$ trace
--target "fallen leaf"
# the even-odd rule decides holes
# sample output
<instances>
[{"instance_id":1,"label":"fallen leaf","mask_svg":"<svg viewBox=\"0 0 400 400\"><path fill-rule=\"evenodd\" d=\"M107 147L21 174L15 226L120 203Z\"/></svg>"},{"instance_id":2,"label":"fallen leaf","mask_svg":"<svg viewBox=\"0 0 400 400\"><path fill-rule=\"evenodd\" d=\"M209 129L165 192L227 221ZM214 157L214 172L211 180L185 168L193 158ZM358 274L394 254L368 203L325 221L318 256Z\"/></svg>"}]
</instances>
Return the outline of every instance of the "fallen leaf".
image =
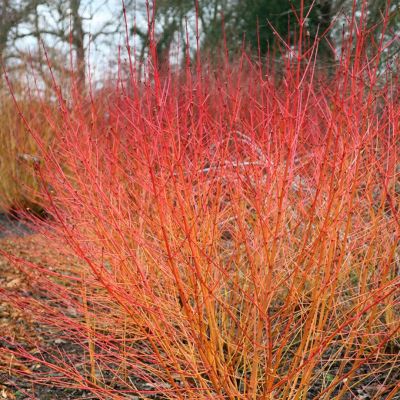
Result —
<instances>
[{"instance_id":1,"label":"fallen leaf","mask_svg":"<svg viewBox=\"0 0 400 400\"><path fill-rule=\"evenodd\" d=\"M19 278L14 278L13 280L9 281L6 285L7 288L14 288L21 284L21 279Z\"/></svg>"}]
</instances>

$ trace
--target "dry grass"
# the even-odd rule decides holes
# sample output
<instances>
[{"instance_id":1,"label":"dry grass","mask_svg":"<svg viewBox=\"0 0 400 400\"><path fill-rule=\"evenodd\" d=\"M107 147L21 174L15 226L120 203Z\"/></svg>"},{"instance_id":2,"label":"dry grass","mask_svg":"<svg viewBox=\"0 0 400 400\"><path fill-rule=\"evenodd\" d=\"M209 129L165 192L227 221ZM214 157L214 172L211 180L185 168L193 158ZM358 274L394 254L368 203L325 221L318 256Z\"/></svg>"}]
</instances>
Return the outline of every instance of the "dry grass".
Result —
<instances>
[{"instance_id":1,"label":"dry grass","mask_svg":"<svg viewBox=\"0 0 400 400\"><path fill-rule=\"evenodd\" d=\"M38 156L39 153L37 143L29 133L29 130L22 120L10 95L2 93L0 100L0 212L30 208L39 212L41 208L38 204L38 182L34 173L34 164L39 161ZM50 127L47 124L42 103L25 95L25 98L20 99L20 108L26 119L33 128L40 130L44 142L50 142L52 136Z\"/></svg>"}]
</instances>

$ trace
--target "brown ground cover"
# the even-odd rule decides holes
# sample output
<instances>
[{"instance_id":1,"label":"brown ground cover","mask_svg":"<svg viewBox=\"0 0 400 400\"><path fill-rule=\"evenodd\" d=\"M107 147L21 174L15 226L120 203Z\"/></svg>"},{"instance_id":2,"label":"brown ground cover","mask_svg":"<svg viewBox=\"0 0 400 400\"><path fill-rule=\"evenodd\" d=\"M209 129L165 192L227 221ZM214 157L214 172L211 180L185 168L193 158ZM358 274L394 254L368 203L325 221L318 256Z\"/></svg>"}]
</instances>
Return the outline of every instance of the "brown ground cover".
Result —
<instances>
[{"instance_id":1,"label":"brown ground cover","mask_svg":"<svg viewBox=\"0 0 400 400\"><path fill-rule=\"evenodd\" d=\"M36 271L19 270L18 264L11 263L6 257L0 255L0 348L15 345L21 346L33 355L41 350L52 352L61 350L70 356L79 359L84 357L80 348L69 341L47 326L41 326L34 322L29 315L15 308L7 298L11 299L14 294L26 296L33 301L38 300L43 300L43 293L36 289L34 284ZM29 383L32 377L37 377L54 373L40 363L21 363L14 357L0 350L0 399L12 399L19 400L32 398L41 400L64 399L94 398L81 390L63 389L51 386L35 385ZM63 263L70 263L71 259L50 246L46 245L46 241L39 235L31 235L23 237L9 236L0 239L0 249L18 258L55 270L62 269ZM387 368L383 366L385 360L380 360L382 371L382 377L364 380L357 390L347 393L346 399L364 400L381 398L385 399L387 394L400 382L400 369L397 374L392 371L390 380L384 379L388 368L392 370L395 365L400 365L400 360L393 360L393 353L387 361ZM365 365L359 372L361 376L377 366ZM130 399L139 399L139 397L131 396ZM399 399L398 394L393 399ZM315 393L319 390L316 386ZM19 370L20 374L14 372Z\"/></svg>"},{"instance_id":2,"label":"brown ground cover","mask_svg":"<svg viewBox=\"0 0 400 400\"><path fill-rule=\"evenodd\" d=\"M38 271L27 271L18 269L18 265L13 264L5 257L0 255L0 342L0 348L15 345L22 346L33 355L38 352L39 348L53 351L61 348L70 355L79 351L73 344L60 338L58 334L46 326L41 326L34 322L28 314L12 306L11 302L6 299L12 299L13 295L29 297L32 301L40 300L43 294L36 289L34 276ZM60 389L55 387L32 385L29 381L32 376L47 373L45 366L39 363L21 363L12 356L0 350L0 399L24 399L33 398L42 400L51 399L74 399L84 397L84 392ZM0 249L18 258L32 262L38 265L56 269L70 260L64 257L53 248L49 247L39 235L32 235L23 237L7 237L0 239ZM15 374L16 370L20 371L20 375Z\"/></svg>"}]
</instances>

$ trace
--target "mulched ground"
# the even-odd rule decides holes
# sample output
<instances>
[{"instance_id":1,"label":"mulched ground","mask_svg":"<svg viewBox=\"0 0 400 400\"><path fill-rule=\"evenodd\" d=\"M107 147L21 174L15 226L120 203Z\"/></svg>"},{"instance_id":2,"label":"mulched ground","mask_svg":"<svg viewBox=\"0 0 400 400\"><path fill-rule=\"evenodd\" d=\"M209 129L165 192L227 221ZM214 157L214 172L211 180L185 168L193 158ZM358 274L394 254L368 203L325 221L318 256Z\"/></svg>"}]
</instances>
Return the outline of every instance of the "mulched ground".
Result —
<instances>
[{"instance_id":1,"label":"mulched ground","mask_svg":"<svg viewBox=\"0 0 400 400\"><path fill-rule=\"evenodd\" d=\"M20 364L12 357L5 355L1 348L13 348L13 343L18 343L33 354L39 346L45 354L53 354L61 351L72 359L76 359L77 363L84 357L81 347L68 340L46 326L41 326L30 320L29 316L18 310L0 296L0 399L22 400L33 399L43 400L96 399L98 398L83 390L64 389L52 386L36 385L29 383L29 377L44 375L51 376L52 372L40 363L28 363ZM64 263L72 261L67 259L63 260L61 255L43 242L43 238L36 234L24 223L16 219L0 214L0 250L17 257L44 266L50 266L55 270ZM8 259L0 254L0 294L6 292L10 297L14 292L33 299L43 299L45 294L37 290L31 280L11 264ZM132 376L131 380L139 390L150 390L146 383ZM10 365L19 370L21 374L11 373ZM125 399L138 400L138 396L131 395ZM142 398L161 399L161 397L151 396Z\"/></svg>"},{"instance_id":2,"label":"mulched ground","mask_svg":"<svg viewBox=\"0 0 400 400\"><path fill-rule=\"evenodd\" d=\"M10 345L1 339L7 337L13 342L22 344L34 351L33 343L36 343L49 352L62 348L64 352L72 357L82 357L80 348L51 331L46 327L39 326L30 321L28 316L12 307L7 301L0 299L0 349ZM0 249L25 259L38 263L57 266L60 261L59 255L44 245L41 239L25 224L19 221L0 214ZM16 366L16 360L5 356L0 352L0 399L24 400L29 399L49 400L58 399L62 400L77 399L96 399L92 395L80 390L69 390L48 386L31 385L23 375L10 374L10 365ZM391 389L400 382L400 358L399 363L395 362L398 367L394 374L392 374L389 383L385 372L378 376L371 373L375 366L371 364L362 366L357 375L367 377L360 380L360 385L348 391L342 400L380 400L384 400ZM8 260L0 255L0 291L6 291L11 294L15 291L34 298L43 294L37 292L27 277L10 264ZM21 372L28 375L48 373L45 366L37 363L19 365ZM316 382L307 395L307 400L315 398L321 390L322 382ZM400 400L400 385L399 392L391 399ZM144 383L137 381L137 386L146 389ZM127 396L126 399L140 399L136 396Z\"/></svg>"},{"instance_id":3,"label":"mulched ground","mask_svg":"<svg viewBox=\"0 0 400 400\"><path fill-rule=\"evenodd\" d=\"M44 372L44 367L40 364L18 365L12 357L6 356L2 353L0 357L0 399L38 399L42 400L59 399L69 399L88 398L86 394L81 391L67 390L51 387L31 385L23 376L18 376L10 373L10 366L17 367L21 372L29 375ZM45 329L32 323L27 315L11 306L8 302L3 300L0 304L0 336L7 338L12 342L21 344L34 351L33 343L37 343L45 348L49 348L63 344L65 352L70 353L77 350L72 348L72 344L64 343ZM19 221L0 216L0 220L3 229L0 230L0 249L22 258L37 262L37 261L44 263L56 256L43 249L39 255L37 248L39 244L35 235L30 235L31 231L26 225ZM5 289L11 296L14 291L29 296L40 296L32 286L27 277L9 263L5 257L0 256L0 290ZM0 347L6 347L10 344L0 340Z\"/></svg>"}]
</instances>

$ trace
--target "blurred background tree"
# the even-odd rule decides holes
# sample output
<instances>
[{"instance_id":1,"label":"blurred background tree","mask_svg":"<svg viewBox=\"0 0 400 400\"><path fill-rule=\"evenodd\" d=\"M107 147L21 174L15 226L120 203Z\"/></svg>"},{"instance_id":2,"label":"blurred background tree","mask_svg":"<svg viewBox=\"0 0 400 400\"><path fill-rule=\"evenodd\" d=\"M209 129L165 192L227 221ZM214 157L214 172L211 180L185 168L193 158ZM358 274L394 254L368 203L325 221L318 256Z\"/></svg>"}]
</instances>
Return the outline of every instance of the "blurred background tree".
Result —
<instances>
[{"instance_id":1,"label":"blurred background tree","mask_svg":"<svg viewBox=\"0 0 400 400\"><path fill-rule=\"evenodd\" d=\"M35 14L39 5L43 3L46 0L28 0L22 1L2 0L0 3L0 59L1 63L6 63L7 58L11 58L14 55L8 51L11 46L11 43L15 42L21 35L19 29L21 25L30 21Z\"/></svg>"},{"instance_id":2,"label":"blurred background tree","mask_svg":"<svg viewBox=\"0 0 400 400\"><path fill-rule=\"evenodd\" d=\"M342 28L353 12L359 15L362 11L362 1L344 0L255 0L158 0L154 9L152 1L149 6L145 0L126 0L125 5L129 24L128 28L131 42L135 44L137 60L144 61L149 54L148 23L154 27L155 49L160 64L167 59L179 65L187 51L193 56L196 48L196 24L198 28L200 48L212 58L220 56L225 34L227 48L233 58L240 50L244 43L249 52L257 55L259 49L262 59L270 51L279 59L279 36L284 40L296 41L298 29L298 19L301 13L305 16L303 34L305 47L319 37L319 49L317 61L321 68L332 66L340 53L342 37L346 35ZM121 0L0 0L0 58L9 70L26 67L28 62L43 73L44 57L42 43L44 43L54 68L67 70L74 69L83 88L86 84L88 50L90 46L92 55L92 67L99 67L104 72L118 65L117 52L118 45L125 45L125 27ZM400 10L398 1L380 0L368 0L364 9L369 27L378 27L368 40L371 50L377 47L382 29L387 29L384 39L387 44L384 60L391 61L400 51L399 29L400 25ZM93 48L100 49L101 54L107 53L110 57L94 55ZM389 14L388 26L382 26L384 14Z\"/></svg>"},{"instance_id":3,"label":"blurred background tree","mask_svg":"<svg viewBox=\"0 0 400 400\"><path fill-rule=\"evenodd\" d=\"M179 46L184 55L186 50L186 34L189 38L189 45L193 54L195 47L196 25L195 21L197 14L201 46L210 55L218 56L225 34L227 46L233 56L239 51L244 43L251 53L257 54L259 48L262 58L270 51L275 50L278 43L278 36L294 43L298 29L298 20L301 14L305 17L304 34L305 45L311 44L318 36L319 40L318 61L320 67L329 67L335 63L335 57L339 54L343 35L343 27L354 11L358 16L362 11L362 2L356 2L356 9L352 0L196 0L159 0L154 11L150 6L150 15L154 12L158 59L162 60L171 56L171 50ZM373 36L377 42L383 27L382 22L386 12L390 16L385 39L388 43L399 34L400 23L399 14L400 10L398 2L391 2L387 0L368 0L363 12L367 13L367 20L370 27L378 26ZM130 30L132 35L137 35L141 38L140 59L145 58L148 42L147 27L137 25ZM132 0L127 2L127 9L144 14L147 9L145 1ZM388 58L395 56L399 50L399 40L393 40L387 52ZM376 43L372 40L369 44L372 48Z\"/></svg>"}]
</instances>

